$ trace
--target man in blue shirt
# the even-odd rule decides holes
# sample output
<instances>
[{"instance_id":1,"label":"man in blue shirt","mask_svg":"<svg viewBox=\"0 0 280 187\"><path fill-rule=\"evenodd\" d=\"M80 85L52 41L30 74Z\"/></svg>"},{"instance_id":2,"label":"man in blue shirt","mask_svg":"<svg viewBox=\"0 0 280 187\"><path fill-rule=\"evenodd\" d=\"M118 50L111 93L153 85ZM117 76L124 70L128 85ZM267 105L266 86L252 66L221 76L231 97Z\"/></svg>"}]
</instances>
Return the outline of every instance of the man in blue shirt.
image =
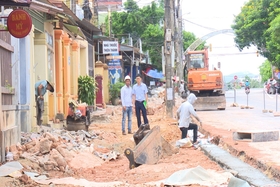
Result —
<instances>
[{"instance_id":1,"label":"man in blue shirt","mask_svg":"<svg viewBox=\"0 0 280 187\"><path fill-rule=\"evenodd\" d=\"M147 113L146 109L147 105L148 98L147 94L148 90L146 84L142 83L142 80L141 75L138 74L136 77L136 79L137 85L136 83L133 87L133 102L135 105L136 114L138 127L139 128L141 124L141 119L140 112L141 110L144 120L144 124L148 124Z\"/></svg>"},{"instance_id":2,"label":"man in blue shirt","mask_svg":"<svg viewBox=\"0 0 280 187\"><path fill-rule=\"evenodd\" d=\"M125 81L125 85L121 88L121 95L122 109L123 107L122 114L122 134L125 135L126 135L125 128L126 116L128 116L128 134L132 134L131 128L132 120L132 90L131 85L130 87L131 81L130 76L126 76L124 80Z\"/></svg>"},{"instance_id":3,"label":"man in blue shirt","mask_svg":"<svg viewBox=\"0 0 280 187\"><path fill-rule=\"evenodd\" d=\"M36 107L36 111L37 125L40 126L41 126L42 122L41 118L44 111L44 96L47 90L51 91L49 92L54 92L54 89L52 85L46 80L42 80L35 83L35 95Z\"/></svg>"}]
</instances>

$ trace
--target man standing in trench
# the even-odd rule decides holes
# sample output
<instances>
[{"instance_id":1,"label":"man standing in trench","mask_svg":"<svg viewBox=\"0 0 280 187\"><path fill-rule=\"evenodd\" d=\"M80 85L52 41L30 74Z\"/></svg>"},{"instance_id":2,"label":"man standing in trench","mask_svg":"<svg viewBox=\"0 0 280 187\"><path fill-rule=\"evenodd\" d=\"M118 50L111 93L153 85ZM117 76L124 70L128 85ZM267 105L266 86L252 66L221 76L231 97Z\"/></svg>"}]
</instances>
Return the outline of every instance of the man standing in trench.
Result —
<instances>
[{"instance_id":1,"label":"man standing in trench","mask_svg":"<svg viewBox=\"0 0 280 187\"><path fill-rule=\"evenodd\" d=\"M137 82L133 87L133 102L135 105L136 114L138 127L139 128L141 124L141 120L140 111L142 112L142 115L144 119L144 124L148 124L149 123L147 117L147 109L146 111L147 106L148 96L147 97L148 90L146 84L142 83L142 80L141 75L138 74L136 77L136 82Z\"/></svg>"},{"instance_id":2,"label":"man standing in trench","mask_svg":"<svg viewBox=\"0 0 280 187\"><path fill-rule=\"evenodd\" d=\"M36 109L36 113L37 125L40 126L42 125L42 115L44 111L44 96L47 90L51 91L49 92L54 92L54 88L53 87L47 80L42 80L35 83L35 95Z\"/></svg>"},{"instance_id":3,"label":"man standing in trench","mask_svg":"<svg viewBox=\"0 0 280 187\"><path fill-rule=\"evenodd\" d=\"M122 112L122 134L125 135L126 135L125 129L126 117L127 115L128 117L128 134L132 134L131 126L132 122L132 90L131 85L130 87L131 81L130 76L127 75L124 80L125 81L125 85L121 88L121 100L123 109Z\"/></svg>"},{"instance_id":4,"label":"man standing in trench","mask_svg":"<svg viewBox=\"0 0 280 187\"><path fill-rule=\"evenodd\" d=\"M177 117L179 120L179 127L182 133L182 134L181 138L183 139L187 137L188 130L193 130L193 142L194 144L197 143L197 133L198 127L196 124L192 123L191 122L191 115L192 115L200 122L200 126L202 126L202 123L200 119L196 113L193 107L194 102L198 99L197 98L192 92L187 98L187 101L186 101L182 103L177 111Z\"/></svg>"}]
</instances>

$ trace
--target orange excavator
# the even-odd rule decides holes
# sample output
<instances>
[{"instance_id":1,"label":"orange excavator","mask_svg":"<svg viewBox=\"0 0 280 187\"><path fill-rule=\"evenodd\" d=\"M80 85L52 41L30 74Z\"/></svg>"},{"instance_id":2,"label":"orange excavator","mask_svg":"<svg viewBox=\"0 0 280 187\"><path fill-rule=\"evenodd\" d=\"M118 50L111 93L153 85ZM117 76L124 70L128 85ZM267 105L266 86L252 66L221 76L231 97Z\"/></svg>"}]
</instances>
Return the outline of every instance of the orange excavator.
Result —
<instances>
[{"instance_id":1,"label":"orange excavator","mask_svg":"<svg viewBox=\"0 0 280 187\"><path fill-rule=\"evenodd\" d=\"M208 48L207 47L203 50L195 51L187 51L186 56L186 62L184 68L184 79L186 83L185 86L185 90L187 90L191 93L194 93L198 98L194 105L195 110L225 110L226 106L226 102L224 89L223 75L221 71L216 69L212 70L209 70Z\"/></svg>"}]
</instances>

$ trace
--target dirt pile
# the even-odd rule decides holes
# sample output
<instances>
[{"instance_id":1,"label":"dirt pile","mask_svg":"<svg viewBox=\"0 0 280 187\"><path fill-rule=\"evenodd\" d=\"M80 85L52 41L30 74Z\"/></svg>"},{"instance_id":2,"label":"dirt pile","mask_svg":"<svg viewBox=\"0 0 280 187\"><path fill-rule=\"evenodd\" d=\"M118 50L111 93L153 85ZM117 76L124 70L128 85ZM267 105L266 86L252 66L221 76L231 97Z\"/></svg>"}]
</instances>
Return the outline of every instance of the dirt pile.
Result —
<instances>
[{"instance_id":1,"label":"dirt pile","mask_svg":"<svg viewBox=\"0 0 280 187\"><path fill-rule=\"evenodd\" d=\"M22 134L22 144L12 145L7 150L9 155L13 155L12 160L18 160L22 158L29 160L36 163L40 166L42 170L47 171L52 171L52 170L65 172L71 174L72 169L84 168L93 167L101 165L104 161L108 161L117 159L120 154L117 152L101 146L95 144L95 140L109 141L105 139L109 137L111 142L116 137L113 133L93 131L87 132L85 131L71 132L63 130L57 130L49 129L49 131L39 134L32 133L28 133Z\"/></svg>"}]
</instances>

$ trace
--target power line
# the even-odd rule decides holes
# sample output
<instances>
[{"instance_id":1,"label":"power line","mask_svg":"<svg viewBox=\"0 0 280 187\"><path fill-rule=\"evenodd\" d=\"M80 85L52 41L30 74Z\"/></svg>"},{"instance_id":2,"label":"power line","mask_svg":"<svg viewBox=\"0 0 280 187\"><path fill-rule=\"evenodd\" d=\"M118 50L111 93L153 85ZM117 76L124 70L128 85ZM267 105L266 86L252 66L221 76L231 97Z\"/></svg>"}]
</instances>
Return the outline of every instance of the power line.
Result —
<instances>
[{"instance_id":1,"label":"power line","mask_svg":"<svg viewBox=\"0 0 280 187\"><path fill-rule=\"evenodd\" d=\"M212 28L201 25L193 22L186 19L181 19L190 23L198 26L212 31L216 31L217 29Z\"/></svg>"}]
</instances>

